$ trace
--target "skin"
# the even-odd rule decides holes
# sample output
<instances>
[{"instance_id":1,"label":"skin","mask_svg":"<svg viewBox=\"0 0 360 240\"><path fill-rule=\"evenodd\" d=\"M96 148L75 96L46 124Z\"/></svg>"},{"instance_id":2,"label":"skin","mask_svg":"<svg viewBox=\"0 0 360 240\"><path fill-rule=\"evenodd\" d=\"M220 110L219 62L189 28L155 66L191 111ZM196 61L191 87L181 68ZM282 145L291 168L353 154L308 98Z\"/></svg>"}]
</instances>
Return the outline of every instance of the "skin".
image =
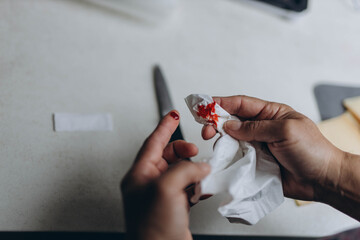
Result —
<instances>
[{"instance_id":1,"label":"skin","mask_svg":"<svg viewBox=\"0 0 360 240\"><path fill-rule=\"evenodd\" d=\"M324 182L331 161L335 161L340 158L342 152L331 144L320 132L315 124L305 116L295 111L290 107L286 105L272 102L267 102L256 98L241 96L234 97L214 98L216 102L231 114L239 117L244 122L230 121L224 124L224 128L227 133L238 140L266 142L271 152L280 163L282 173L284 194L288 197L306 200L314 200L314 182ZM217 133L212 126L205 126L202 132L203 139L210 139Z\"/></svg>"},{"instance_id":2,"label":"skin","mask_svg":"<svg viewBox=\"0 0 360 240\"><path fill-rule=\"evenodd\" d=\"M284 195L287 197L326 203L360 221L360 195L359 191L360 181L360 156L342 151L329 142L321 133L314 122L302 114L297 112L285 104L270 102L247 96L233 96L231 97L215 97L214 100L228 112L239 117L243 122L229 121L224 125L224 130L230 135L239 140L265 142L272 153L279 163L281 171ZM215 129L210 126L205 126L202 131L203 139L210 139L216 134Z\"/></svg>"},{"instance_id":3,"label":"skin","mask_svg":"<svg viewBox=\"0 0 360 240\"><path fill-rule=\"evenodd\" d=\"M310 119L286 105L245 96L234 96L230 97L215 97L214 100L223 108L231 114L238 116L242 121L228 121L224 126L225 131L236 139L247 141L257 141L266 143L271 152L277 160L281 170L284 193L286 197L307 200L324 202L353 217L360 221L360 161L360 156L341 151L329 142L320 132L317 127ZM123 196L127 231L129 239L192 239L189 228L188 201L188 195L185 190L186 187L203 179L210 172L210 167L206 164L195 164L181 159L197 155L197 146L183 141L176 141L168 144L171 135L176 129L178 122L168 114L144 143L133 165L123 180L121 186ZM202 131L202 135L205 140L214 137L217 131L211 126L205 126Z\"/></svg>"},{"instance_id":4,"label":"skin","mask_svg":"<svg viewBox=\"0 0 360 240\"><path fill-rule=\"evenodd\" d=\"M193 144L182 141L177 141L168 143L172 134L180 122L168 114L160 122L156 129L145 141L137 156L133 165L122 181L121 186L123 197L127 229L128 239L147 239L151 240L170 239L177 240L192 239L191 233L189 229L189 209L188 194L184 189L191 184L198 182L206 176L210 171L210 165L203 163L196 163L182 160L196 155L198 151L197 147Z\"/></svg>"}]
</instances>

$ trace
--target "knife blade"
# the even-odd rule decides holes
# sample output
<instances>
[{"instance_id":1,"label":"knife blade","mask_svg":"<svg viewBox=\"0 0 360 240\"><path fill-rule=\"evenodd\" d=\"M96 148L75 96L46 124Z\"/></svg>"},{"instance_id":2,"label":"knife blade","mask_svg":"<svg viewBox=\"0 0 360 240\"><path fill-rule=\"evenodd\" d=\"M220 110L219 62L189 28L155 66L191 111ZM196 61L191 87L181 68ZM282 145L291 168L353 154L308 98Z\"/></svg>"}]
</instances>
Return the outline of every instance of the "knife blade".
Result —
<instances>
[{"instance_id":1,"label":"knife blade","mask_svg":"<svg viewBox=\"0 0 360 240\"><path fill-rule=\"evenodd\" d=\"M169 112L174 109L168 89L166 83L165 79L161 71L160 66L156 65L153 69L153 76L154 82L157 101L159 109L159 114L161 119L162 118ZM170 142L177 140L182 140L184 139L181 131L180 124L179 124L177 128L171 137Z\"/></svg>"}]
</instances>

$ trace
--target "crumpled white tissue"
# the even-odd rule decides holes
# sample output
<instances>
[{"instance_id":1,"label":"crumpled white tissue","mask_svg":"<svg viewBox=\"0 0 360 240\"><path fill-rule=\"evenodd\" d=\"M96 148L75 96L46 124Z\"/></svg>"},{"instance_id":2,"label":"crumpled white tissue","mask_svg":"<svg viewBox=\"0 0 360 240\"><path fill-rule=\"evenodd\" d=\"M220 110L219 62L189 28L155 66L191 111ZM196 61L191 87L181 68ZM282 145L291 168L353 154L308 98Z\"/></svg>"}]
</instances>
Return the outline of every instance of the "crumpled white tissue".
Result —
<instances>
[{"instance_id":1,"label":"crumpled white tissue","mask_svg":"<svg viewBox=\"0 0 360 240\"><path fill-rule=\"evenodd\" d=\"M223 130L224 123L229 120L236 120L241 121L236 117L231 115L218 105L210 96L197 94L193 94L188 96L185 100L190 110L196 121L202 124L212 124L221 135L214 144L214 148L213 157L202 160L211 165L211 173L198 184L195 186L195 194L190 201L197 202L201 195L225 193L227 197L223 201L218 210L222 216L226 217L232 223L256 224L258 221L283 203L284 199L280 171L279 167L276 161L263 143L239 141L233 138Z\"/></svg>"}]
</instances>

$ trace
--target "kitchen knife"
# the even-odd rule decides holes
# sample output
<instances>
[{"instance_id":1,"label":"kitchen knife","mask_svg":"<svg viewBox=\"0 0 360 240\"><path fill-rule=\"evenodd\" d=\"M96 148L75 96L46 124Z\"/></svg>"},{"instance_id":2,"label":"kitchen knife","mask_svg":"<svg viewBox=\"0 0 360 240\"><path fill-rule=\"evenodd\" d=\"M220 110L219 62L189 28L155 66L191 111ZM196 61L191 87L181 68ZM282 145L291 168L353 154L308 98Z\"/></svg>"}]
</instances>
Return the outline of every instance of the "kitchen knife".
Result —
<instances>
[{"instance_id":1,"label":"kitchen knife","mask_svg":"<svg viewBox=\"0 0 360 240\"><path fill-rule=\"evenodd\" d=\"M157 100L159 111L160 118L162 118L169 112L174 109L168 90L164 77L159 66L157 64L153 69L153 77L154 81ZM179 125L171 137L170 142L177 140L182 140L184 139Z\"/></svg>"}]
</instances>

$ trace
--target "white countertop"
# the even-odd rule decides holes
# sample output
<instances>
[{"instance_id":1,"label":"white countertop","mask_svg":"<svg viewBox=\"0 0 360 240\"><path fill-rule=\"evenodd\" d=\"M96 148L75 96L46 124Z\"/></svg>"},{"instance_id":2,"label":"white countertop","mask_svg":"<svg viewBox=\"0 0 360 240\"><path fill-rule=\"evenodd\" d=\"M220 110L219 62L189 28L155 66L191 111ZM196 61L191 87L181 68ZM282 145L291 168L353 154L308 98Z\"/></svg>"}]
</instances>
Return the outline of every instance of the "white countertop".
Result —
<instances>
[{"instance_id":1,"label":"white countertop","mask_svg":"<svg viewBox=\"0 0 360 240\"><path fill-rule=\"evenodd\" d=\"M191 93L204 93L212 95L246 94L289 104L315 121L320 119L312 90L315 83L326 81L343 84L360 84L360 13L351 9L340 0L311 0L310 11L295 21L287 21L237 1L225 0L180 0L174 15L160 24L151 23L80 0L42 0L24 1L2 0L0 4L0 213L0 230L31 230L124 231L122 208L118 184L133 160L140 145L158 122L158 114L151 74L151 66L156 63L162 65L175 105L182 115L182 127L186 139L197 144L201 150L197 159L211 154L211 142L204 142L200 136L201 126L194 122L182 99ZM293 200L287 199L283 205L254 226L230 224L215 211L220 198L215 197L194 207L191 213L191 228L193 233L252 235L321 236L358 226L358 222L323 204L314 204L297 208ZM57 133L53 131L52 116L54 112L92 113L97 112L110 112L114 118L115 129L111 132Z\"/></svg>"}]
</instances>

